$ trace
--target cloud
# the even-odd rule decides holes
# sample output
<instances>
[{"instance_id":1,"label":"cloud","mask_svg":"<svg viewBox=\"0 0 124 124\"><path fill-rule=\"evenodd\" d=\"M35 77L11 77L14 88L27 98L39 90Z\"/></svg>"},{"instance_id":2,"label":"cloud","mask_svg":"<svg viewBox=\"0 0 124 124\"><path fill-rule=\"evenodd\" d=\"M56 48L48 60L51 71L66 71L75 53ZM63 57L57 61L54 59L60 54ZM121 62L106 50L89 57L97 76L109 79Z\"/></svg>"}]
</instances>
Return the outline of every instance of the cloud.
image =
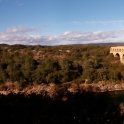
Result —
<instances>
[{"instance_id":1,"label":"cloud","mask_svg":"<svg viewBox=\"0 0 124 124\"><path fill-rule=\"evenodd\" d=\"M20 27L16 27L8 28L6 31L6 33L25 33L37 31L36 30L35 28L23 27L18 26Z\"/></svg>"},{"instance_id":2,"label":"cloud","mask_svg":"<svg viewBox=\"0 0 124 124\"><path fill-rule=\"evenodd\" d=\"M58 36L53 40L58 41L57 43L60 44L77 44L90 43L99 42L100 40L100 43L102 39L103 41L107 40L109 38L115 38L117 37L115 33L116 32L66 32Z\"/></svg>"},{"instance_id":3,"label":"cloud","mask_svg":"<svg viewBox=\"0 0 124 124\"><path fill-rule=\"evenodd\" d=\"M12 27L14 28L9 28L5 31L4 32L0 32L0 43L15 44L30 44L32 41L32 43L39 40L41 38L37 35L32 35L29 33L36 31L36 29L34 28L20 27Z\"/></svg>"},{"instance_id":4,"label":"cloud","mask_svg":"<svg viewBox=\"0 0 124 124\"><path fill-rule=\"evenodd\" d=\"M69 44L77 44L92 43L100 43L113 42L124 41L124 30L120 30L116 31L110 31L104 32L100 31L92 32L71 32L67 31L69 32L64 32L64 33L57 36L52 37L50 43L51 41L53 45L56 44L54 45ZM47 42L48 44L48 39Z\"/></svg>"},{"instance_id":5,"label":"cloud","mask_svg":"<svg viewBox=\"0 0 124 124\"><path fill-rule=\"evenodd\" d=\"M73 21L72 23L77 25L84 24L93 24L97 25L95 24L100 25L111 25L109 24L113 25L117 25L124 26L124 20L106 20L108 21L99 20L97 21L95 20L91 21Z\"/></svg>"},{"instance_id":6,"label":"cloud","mask_svg":"<svg viewBox=\"0 0 124 124\"><path fill-rule=\"evenodd\" d=\"M37 31L35 28L19 27L12 27L14 28L10 28L3 32L0 32L0 43L9 44L17 44L34 45L38 45L36 44L45 45L57 45L72 44L76 44L93 43L99 43L104 42L102 43L109 42L117 42L124 41L124 30L112 31L102 32L104 31L88 32L74 32L68 31L63 33L59 35L46 35L36 34L36 30ZM34 33L34 34L32 33L33 31Z\"/></svg>"},{"instance_id":7,"label":"cloud","mask_svg":"<svg viewBox=\"0 0 124 124\"><path fill-rule=\"evenodd\" d=\"M124 24L124 20L110 20L106 21L86 21L83 23L88 23L91 24L89 23L94 24L105 24L103 25L112 24Z\"/></svg>"}]
</instances>

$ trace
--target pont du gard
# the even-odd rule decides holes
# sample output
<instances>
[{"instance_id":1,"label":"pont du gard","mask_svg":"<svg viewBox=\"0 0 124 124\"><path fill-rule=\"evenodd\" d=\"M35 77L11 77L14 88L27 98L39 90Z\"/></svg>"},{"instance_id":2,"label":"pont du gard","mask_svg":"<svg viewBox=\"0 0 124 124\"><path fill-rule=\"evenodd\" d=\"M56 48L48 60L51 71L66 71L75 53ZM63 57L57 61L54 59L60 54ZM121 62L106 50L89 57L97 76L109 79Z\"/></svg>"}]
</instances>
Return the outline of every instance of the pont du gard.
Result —
<instances>
[{"instance_id":1,"label":"pont du gard","mask_svg":"<svg viewBox=\"0 0 124 124\"><path fill-rule=\"evenodd\" d=\"M111 53L115 56L113 57L119 56L120 57L120 61L123 65L124 63L124 46L117 46L115 47L111 47L110 49L110 53Z\"/></svg>"}]
</instances>

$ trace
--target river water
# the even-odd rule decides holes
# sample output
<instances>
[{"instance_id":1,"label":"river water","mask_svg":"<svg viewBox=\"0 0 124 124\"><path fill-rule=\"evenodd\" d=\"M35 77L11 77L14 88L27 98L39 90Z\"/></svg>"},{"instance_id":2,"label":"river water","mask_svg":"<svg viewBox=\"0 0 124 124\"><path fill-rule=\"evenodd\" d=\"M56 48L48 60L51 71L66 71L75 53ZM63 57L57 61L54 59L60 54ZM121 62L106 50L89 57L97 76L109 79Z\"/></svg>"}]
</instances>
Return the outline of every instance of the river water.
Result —
<instances>
[{"instance_id":1,"label":"river water","mask_svg":"<svg viewBox=\"0 0 124 124\"><path fill-rule=\"evenodd\" d=\"M74 95L70 94L67 95L68 99L63 100L59 98L53 99L46 97L42 97L41 95L37 95L33 94L29 96L19 95L15 95L11 94L7 96L0 95L0 123L3 124L9 123L10 124L124 124L124 114L120 112L119 106L124 103L124 92L114 92L96 93L85 92L81 93L78 93Z\"/></svg>"}]
</instances>

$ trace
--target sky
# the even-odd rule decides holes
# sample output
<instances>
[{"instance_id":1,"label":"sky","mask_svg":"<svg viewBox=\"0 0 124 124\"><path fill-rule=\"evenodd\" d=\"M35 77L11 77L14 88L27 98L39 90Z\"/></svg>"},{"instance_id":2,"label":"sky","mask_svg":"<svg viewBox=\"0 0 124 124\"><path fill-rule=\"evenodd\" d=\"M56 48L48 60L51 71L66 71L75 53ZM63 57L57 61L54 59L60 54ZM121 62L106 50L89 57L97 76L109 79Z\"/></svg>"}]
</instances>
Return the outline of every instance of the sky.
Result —
<instances>
[{"instance_id":1,"label":"sky","mask_svg":"<svg viewBox=\"0 0 124 124\"><path fill-rule=\"evenodd\" d=\"M72 44L95 43L102 42L124 42L124 0L0 0L0 43L15 44L32 44L51 45Z\"/></svg>"}]
</instances>

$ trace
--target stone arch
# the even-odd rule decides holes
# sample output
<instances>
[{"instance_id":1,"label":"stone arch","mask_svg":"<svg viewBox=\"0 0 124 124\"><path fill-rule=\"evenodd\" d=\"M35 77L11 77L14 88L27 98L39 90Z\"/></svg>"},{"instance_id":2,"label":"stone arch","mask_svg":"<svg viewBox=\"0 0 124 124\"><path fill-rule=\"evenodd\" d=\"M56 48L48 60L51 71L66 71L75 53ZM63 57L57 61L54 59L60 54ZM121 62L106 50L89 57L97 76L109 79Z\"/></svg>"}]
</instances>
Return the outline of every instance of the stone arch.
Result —
<instances>
[{"instance_id":1,"label":"stone arch","mask_svg":"<svg viewBox=\"0 0 124 124\"><path fill-rule=\"evenodd\" d=\"M111 52L114 56L115 57L119 57L121 63L124 64L124 46L118 46L116 47L111 47L110 50L110 54Z\"/></svg>"},{"instance_id":2,"label":"stone arch","mask_svg":"<svg viewBox=\"0 0 124 124\"><path fill-rule=\"evenodd\" d=\"M113 57L119 57L120 59L120 54L117 52L111 53L115 56Z\"/></svg>"},{"instance_id":3,"label":"stone arch","mask_svg":"<svg viewBox=\"0 0 124 124\"><path fill-rule=\"evenodd\" d=\"M113 53L114 57L118 58L120 61L120 62L124 64L124 54L123 54L119 52L115 52Z\"/></svg>"},{"instance_id":4,"label":"stone arch","mask_svg":"<svg viewBox=\"0 0 124 124\"><path fill-rule=\"evenodd\" d=\"M120 61L120 62L124 64L124 54L122 53L117 53L116 52L115 57L119 57Z\"/></svg>"},{"instance_id":5,"label":"stone arch","mask_svg":"<svg viewBox=\"0 0 124 124\"><path fill-rule=\"evenodd\" d=\"M120 59L120 54L119 53L115 53L114 57L119 57Z\"/></svg>"}]
</instances>

